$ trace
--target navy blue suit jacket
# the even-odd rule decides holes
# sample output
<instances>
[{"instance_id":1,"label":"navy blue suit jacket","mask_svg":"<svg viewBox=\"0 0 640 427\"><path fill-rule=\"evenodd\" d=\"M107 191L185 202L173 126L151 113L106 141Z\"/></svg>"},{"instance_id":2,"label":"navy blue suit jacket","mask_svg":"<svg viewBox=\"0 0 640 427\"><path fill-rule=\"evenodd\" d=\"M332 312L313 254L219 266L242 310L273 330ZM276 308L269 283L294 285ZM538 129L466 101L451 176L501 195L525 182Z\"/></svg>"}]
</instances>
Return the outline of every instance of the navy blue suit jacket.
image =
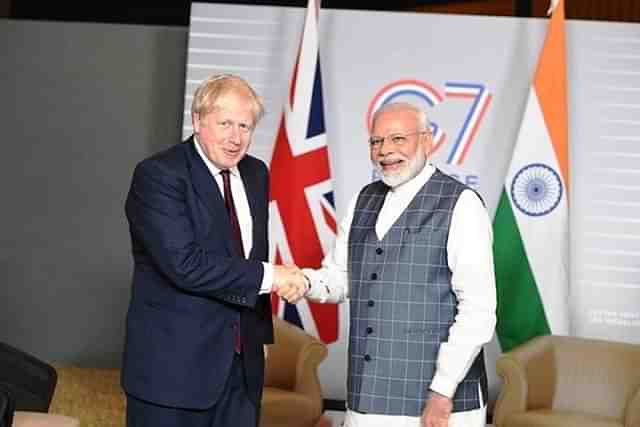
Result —
<instances>
[{"instance_id":1,"label":"navy blue suit jacket","mask_svg":"<svg viewBox=\"0 0 640 427\"><path fill-rule=\"evenodd\" d=\"M234 327L240 325L243 342L242 356L250 399L259 404L262 389L264 368L263 344L274 342L269 295L258 295L263 276L263 262L268 258L268 170L263 162L248 155L243 158L238 166L246 191L253 221L253 247L247 260L235 254L228 217L218 185L196 150L192 138L139 163L135 169L125 208L131 234L134 265L131 299L126 322L126 333L122 372L122 384L126 392L140 399L161 405L183 408L204 409L212 407L218 399L229 373L234 353Z\"/></svg>"}]
</instances>

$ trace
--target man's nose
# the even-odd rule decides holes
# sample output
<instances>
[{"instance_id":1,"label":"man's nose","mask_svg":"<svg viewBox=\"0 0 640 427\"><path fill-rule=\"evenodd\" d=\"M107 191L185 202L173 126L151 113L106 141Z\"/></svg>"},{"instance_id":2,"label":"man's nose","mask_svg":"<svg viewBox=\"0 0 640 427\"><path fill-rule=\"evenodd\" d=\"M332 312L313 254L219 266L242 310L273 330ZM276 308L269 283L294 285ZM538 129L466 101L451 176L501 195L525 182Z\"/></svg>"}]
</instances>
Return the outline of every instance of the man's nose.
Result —
<instances>
[{"instance_id":1,"label":"man's nose","mask_svg":"<svg viewBox=\"0 0 640 427\"><path fill-rule=\"evenodd\" d=\"M241 140L240 137L240 130L238 126L234 124L231 128L230 141L234 143L239 144Z\"/></svg>"}]
</instances>

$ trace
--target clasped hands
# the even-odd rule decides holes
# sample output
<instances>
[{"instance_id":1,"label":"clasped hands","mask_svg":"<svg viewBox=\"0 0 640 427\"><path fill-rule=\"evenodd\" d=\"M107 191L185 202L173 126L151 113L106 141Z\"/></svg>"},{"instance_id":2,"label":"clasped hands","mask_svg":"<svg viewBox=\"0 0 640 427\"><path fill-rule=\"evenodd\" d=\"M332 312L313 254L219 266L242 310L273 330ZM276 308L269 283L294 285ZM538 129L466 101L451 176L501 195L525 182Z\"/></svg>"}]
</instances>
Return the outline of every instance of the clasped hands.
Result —
<instances>
[{"instance_id":1,"label":"clasped hands","mask_svg":"<svg viewBox=\"0 0 640 427\"><path fill-rule=\"evenodd\" d=\"M293 265L276 265L274 268L274 282L272 290L277 293L278 296L290 303L295 303L305 296L309 288L308 280L297 266Z\"/></svg>"}]
</instances>

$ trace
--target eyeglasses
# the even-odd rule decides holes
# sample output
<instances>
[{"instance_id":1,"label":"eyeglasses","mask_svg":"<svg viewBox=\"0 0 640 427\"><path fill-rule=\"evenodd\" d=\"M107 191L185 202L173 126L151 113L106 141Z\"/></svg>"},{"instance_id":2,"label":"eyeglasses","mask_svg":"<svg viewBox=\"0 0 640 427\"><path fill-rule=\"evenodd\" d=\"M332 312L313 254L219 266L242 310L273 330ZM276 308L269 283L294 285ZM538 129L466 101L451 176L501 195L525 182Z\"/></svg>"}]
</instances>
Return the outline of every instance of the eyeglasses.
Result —
<instances>
[{"instance_id":1,"label":"eyeglasses","mask_svg":"<svg viewBox=\"0 0 640 427\"><path fill-rule=\"evenodd\" d=\"M383 144L385 140L388 140L391 144L395 146L399 146L403 145L408 141L408 137L415 135L419 135L428 132L426 131L415 131L417 132L405 133L404 134L398 133L392 134L385 137L373 136L369 138L369 144L371 148L380 148Z\"/></svg>"}]
</instances>

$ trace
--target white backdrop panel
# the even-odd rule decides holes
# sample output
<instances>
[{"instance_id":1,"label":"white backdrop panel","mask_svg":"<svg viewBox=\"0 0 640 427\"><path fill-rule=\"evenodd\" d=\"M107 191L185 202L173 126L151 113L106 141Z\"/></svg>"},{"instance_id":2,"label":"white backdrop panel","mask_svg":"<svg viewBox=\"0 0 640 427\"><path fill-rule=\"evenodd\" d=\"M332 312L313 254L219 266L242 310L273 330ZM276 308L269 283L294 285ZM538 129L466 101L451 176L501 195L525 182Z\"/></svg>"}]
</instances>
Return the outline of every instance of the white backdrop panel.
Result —
<instances>
[{"instance_id":1,"label":"white backdrop panel","mask_svg":"<svg viewBox=\"0 0 640 427\"><path fill-rule=\"evenodd\" d=\"M367 147L367 113L374 100L389 97L417 102L424 105L447 137L431 158L434 163L478 189L493 216L522 117L526 96L546 31L546 20L532 19L337 10L322 10L320 20L320 51L323 76L325 115L338 218L342 216L349 200L372 176ZM573 335L640 342L640 171L640 136L640 25L572 21L568 22L567 35L571 159L572 249L571 309ZM189 111L192 92L199 81L214 72L233 72L247 79L263 96L268 113L259 127L251 153L269 162L302 28L305 9L193 3L190 28L183 136L191 134ZM340 342L331 345L328 359L320 366L325 398L345 399L347 304L340 308L341 324ZM495 342L486 347L493 398L499 385L493 367L498 351ZM476 121L467 119L476 104ZM477 99L482 88L485 98ZM473 138L458 135L464 131Z\"/></svg>"}]
</instances>

